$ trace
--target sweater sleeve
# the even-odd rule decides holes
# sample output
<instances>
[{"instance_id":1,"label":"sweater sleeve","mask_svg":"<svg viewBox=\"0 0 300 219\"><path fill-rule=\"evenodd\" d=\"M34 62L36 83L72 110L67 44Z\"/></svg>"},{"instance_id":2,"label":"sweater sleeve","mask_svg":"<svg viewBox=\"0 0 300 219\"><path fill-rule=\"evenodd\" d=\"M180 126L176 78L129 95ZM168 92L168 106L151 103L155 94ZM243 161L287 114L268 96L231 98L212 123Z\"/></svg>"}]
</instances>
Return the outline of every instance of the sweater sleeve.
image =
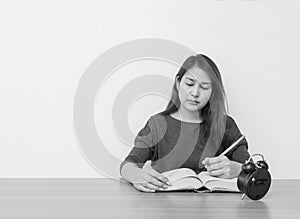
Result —
<instances>
[{"instance_id":1,"label":"sweater sleeve","mask_svg":"<svg viewBox=\"0 0 300 219\"><path fill-rule=\"evenodd\" d=\"M134 146L131 150L126 158L121 162L120 167L120 172L124 164L130 162L135 164L139 167L142 168L146 161L151 159L153 155L154 145L154 126L152 121L151 118L150 118L145 125L138 133L134 140Z\"/></svg>"},{"instance_id":2,"label":"sweater sleeve","mask_svg":"<svg viewBox=\"0 0 300 219\"><path fill-rule=\"evenodd\" d=\"M248 143L246 139L244 138L243 140L239 142L237 146L227 153L227 157L231 160L236 161L240 163L244 163L250 156L248 150ZM225 146L224 150L234 143L237 139L239 139L242 135L234 119L229 116L227 117L226 128L226 133L225 133L227 137L226 136Z\"/></svg>"}]
</instances>

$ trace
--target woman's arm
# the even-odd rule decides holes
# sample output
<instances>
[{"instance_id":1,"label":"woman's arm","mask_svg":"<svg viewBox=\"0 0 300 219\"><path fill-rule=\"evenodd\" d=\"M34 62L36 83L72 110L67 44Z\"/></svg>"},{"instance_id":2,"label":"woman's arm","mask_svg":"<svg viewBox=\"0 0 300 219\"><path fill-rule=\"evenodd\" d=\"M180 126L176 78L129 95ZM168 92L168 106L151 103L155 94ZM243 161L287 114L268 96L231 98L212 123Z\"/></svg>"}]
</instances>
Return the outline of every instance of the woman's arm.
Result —
<instances>
[{"instance_id":1,"label":"woman's arm","mask_svg":"<svg viewBox=\"0 0 300 219\"><path fill-rule=\"evenodd\" d=\"M238 176L241 170L242 165L250 156L248 150L248 144L246 139L244 139L234 148L225 155L227 156L217 156L220 154L233 143L242 136L242 135L237 125L233 119L229 116L227 116L226 129L225 135L221 145L220 149L216 155L216 157L210 158L205 158L202 163L204 164L208 172L213 176L224 178L233 178Z\"/></svg>"},{"instance_id":2,"label":"woman's arm","mask_svg":"<svg viewBox=\"0 0 300 219\"><path fill-rule=\"evenodd\" d=\"M134 141L134 146L129 154L121 164L120 167L120 173L123 178L127 181L133 184L135 188L141 191L150 192L157 190L162 190L167 187L168 183L168 179L155 170L151 168L147 169L141 169L147 160L152 160L153 152L155 149L153 138L155 138L154 133L154 128L149 119L143 129L139 132Z\"/></svg>"},{"instance_id":3,"label":"woman's arm","mask_svg":"<svg viewBox=\"0 0 300 219\"><path fill-rule=\"evenodd\" d=\"M248 150L248 143L245 137L243 140L239 142L237 146L228 152L226 155L229 159L230 160L235 161L239 163L244 163L250 156ZM242 134L233 118L227 115L226 130L224 141L225 150L238 139L242 136ZM222 151L219 152L222 153Z\"/></svg>"}]
</instances>

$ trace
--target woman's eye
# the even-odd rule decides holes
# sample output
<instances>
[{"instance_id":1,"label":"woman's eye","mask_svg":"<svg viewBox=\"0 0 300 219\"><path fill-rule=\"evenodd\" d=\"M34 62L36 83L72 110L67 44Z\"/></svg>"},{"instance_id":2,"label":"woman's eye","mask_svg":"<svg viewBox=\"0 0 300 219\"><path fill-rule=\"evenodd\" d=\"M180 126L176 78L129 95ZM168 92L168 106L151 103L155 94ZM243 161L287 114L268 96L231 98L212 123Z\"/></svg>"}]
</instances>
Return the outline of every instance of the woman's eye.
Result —
<instances>
[{"instance_id":1,"label":"woman's eye","mask_svg":"<svg viewBox=\"0 0 300 219\"><path fill-rule=\"evenodd\" d=\"M207 90L210 88L208 87L201 87L202 89Z\"/></svg>"},{"instance_id":2,"label":"woman's eye","mask_svg":"<svg viewBox=\"0 0 300 219\"><path fill-rule=\"evenodd\" d=\"M202 88L200 89L207 90L211 88L209 87L205 87L199 86ZM193 86L195 84L186 83L187 86Z\"/></svg>"}]
</instances>

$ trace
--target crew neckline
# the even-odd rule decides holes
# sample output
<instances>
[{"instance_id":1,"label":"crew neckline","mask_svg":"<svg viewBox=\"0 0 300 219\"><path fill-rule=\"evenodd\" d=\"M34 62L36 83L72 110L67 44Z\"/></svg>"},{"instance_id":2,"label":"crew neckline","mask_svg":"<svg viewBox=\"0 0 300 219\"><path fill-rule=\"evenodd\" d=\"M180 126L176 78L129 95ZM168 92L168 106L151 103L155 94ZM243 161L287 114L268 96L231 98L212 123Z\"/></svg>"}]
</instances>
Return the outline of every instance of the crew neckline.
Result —
<instances>
[{"instance_id":1,"label":"crew neckline","mask_svg":"<svg viewBox=\"0 0 300 219\"><path fill-rule=\"evenodd\" d=\"M198 124L198 125L202 123L204 121L198 122L189 122L180 120L172 116L170 115L172 114L168 114L168 115L170 118L179 122L191 124Z\"/></svg>"}]
</instances>

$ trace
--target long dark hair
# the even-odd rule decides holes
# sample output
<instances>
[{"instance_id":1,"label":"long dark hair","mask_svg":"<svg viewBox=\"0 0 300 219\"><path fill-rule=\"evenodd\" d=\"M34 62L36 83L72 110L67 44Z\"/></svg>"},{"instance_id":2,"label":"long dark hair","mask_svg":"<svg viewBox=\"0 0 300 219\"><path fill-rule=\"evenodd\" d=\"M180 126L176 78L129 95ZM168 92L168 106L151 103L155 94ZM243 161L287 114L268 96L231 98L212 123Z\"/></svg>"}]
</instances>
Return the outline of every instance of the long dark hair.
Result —
<instances>
[{"instance_id":1,"label":"long dark hair","mask_svg":"<svg viewBox=\"0 0 300 219\"><path fill-rule=\"evenodd\" d=\"M185 73L190 69L195 66L199 67L209 75L211 79L212 85L212 92L209 100L205 106L200 110L198 111L199 115L202 119L204 139L206 139L210 136L208 144L209 145L213 144L215 147L219 148L221 142L224 134L226 125L227 105L226 96L222 81L221 75L215 63L208 57L202 54L197 55L188 57L184 62L176 75L175 80L174 86L173 86L171 98L165 110L159 114L164 115L168 115L178 111L180 105L180 101L178 95L178 91L176 85L176 80L180 82Z\"/></svg>"}]
</instances>

